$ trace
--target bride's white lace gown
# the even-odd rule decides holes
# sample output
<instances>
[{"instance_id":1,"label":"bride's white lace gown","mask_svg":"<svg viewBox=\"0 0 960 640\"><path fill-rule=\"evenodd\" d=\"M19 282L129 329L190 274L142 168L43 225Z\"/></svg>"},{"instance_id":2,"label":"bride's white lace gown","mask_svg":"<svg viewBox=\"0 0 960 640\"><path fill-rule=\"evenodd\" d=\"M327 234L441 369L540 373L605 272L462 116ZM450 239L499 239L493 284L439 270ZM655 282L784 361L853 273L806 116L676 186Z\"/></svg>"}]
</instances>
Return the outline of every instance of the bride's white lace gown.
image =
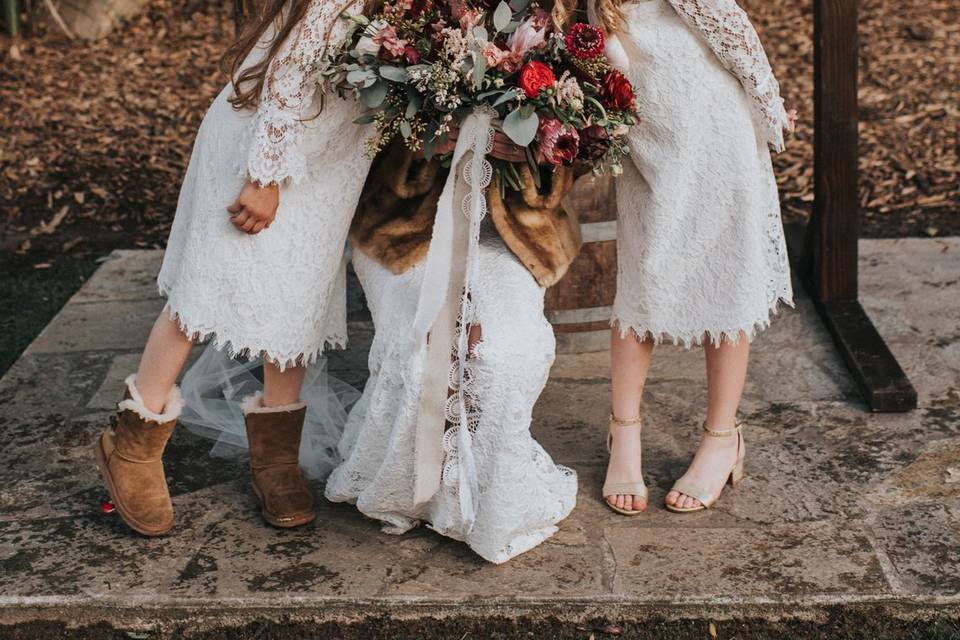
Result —
<instances>
[{"instance_id":1,"label":"bride's white lace gown","mask_svg":"<svg viewBox=\"0 0 960 640\"><path fill-rule=\"evenodd\" d=\"M628 27L618 36L628 63L624 70L637 89L642 122L629 131L630 159L618 184L618 287L613 316L623 329L689 345L745 332L749 337L766 325L779 302L792 303L791 281L780 215L779 199L768 146L782 150L787 117L777 84L759 39L747 17L733 0L646 0L623 5Z\"/></svg>"},{"instance_id":2,"label":"bride's white lace gown","mask_svg":"<svg viewBox=\"0 0 960 640\"><path fill-rule=\"evenodd\" d=\"M347 24L337 18L346 5L359 12L361 2L313 0L304 19L293 31L271 65L257 110L235 111L228 102L232 89L228 84L216 98L202 122L184 182L158 283L171 311L188 333L210 336L218 349L224 348L231 354L261 355L285 365L310 362L328 346L346 343L344 251L349 225L370 164L362 144L368 132L352 122L360 110L356 102L327 95L320 115L316 83L325 46L336 47L344 38ZM274 225L254 236L244 234L232 225L226 208L235 200L247 178L263 183L281 183L280 204ZM273 32L267 34L244 63L248 67L263 58Z\"/></svg>"},{"instance_id":3,"label":"bride's white lace gown","mask_svg":"<svg viewBox=\"0 0 960 640\"><path fill-rule=\"evenodd\" d=\"M474 551L487 560L498 564L534 547L557 531L557 523L568 515L576 503L577 480L573 470L557 465L529 433L533 407L545 384L556 351L553 332L543 313L544 292L529 272L489 227L482 235L476 279L471 287L468 323L481 326L482 337L466 367L467 417L457 416L456 403L451 402L447 413L451 426L444 435L444 467L440 490L427 504L414 506L414 445L425 350L411 335L424 271L423 263L397 276L358 250L352 259L367 297L377 332L369 355L370 377L361 400L351 413L339 448L343 461L328 478L325 496L332 501L354 503L363 514L385 522L384 531L402 534L422 521L444 535L466 542ZM457 486L458 429L469 428L480 494L472 527L463 521ZM458 377L451 372L451 385Z\"/></svg>"}]
</instances>

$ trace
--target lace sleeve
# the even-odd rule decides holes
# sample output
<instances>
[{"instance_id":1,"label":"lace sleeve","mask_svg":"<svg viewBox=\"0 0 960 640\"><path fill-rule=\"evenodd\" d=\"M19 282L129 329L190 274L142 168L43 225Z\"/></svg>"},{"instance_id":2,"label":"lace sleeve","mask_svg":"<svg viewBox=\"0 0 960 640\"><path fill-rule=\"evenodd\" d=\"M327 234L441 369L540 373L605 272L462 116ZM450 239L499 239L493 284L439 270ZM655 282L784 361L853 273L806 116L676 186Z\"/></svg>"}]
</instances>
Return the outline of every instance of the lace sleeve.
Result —
<instances>
[{"instance_id":1,"label":"lace sleeve","mask_svg":"<svg viewBox=\"0 0 960 640\"><path fill-rule=\"evenodd\" d=\"M247 171L250 179L261 184L282 183L286 181L299 182L307 172L306 157L299 143L306 121L315 115L316 80L321 70L326 46L339 22L339 16L348 3L325 0L313 0L300 24L296 26L268 68L253 127L253 141L247 161Z\"/></svg>"},{"instance_id":2,"label":"lace sleeve","mask_svg":"<svg viewBox=\"0 0 960 640\"><path fill-rule=\"evenodd\" d=\"M778 152L784 150L784 131L789 125L780 90L759 37L746 14L734 0L668 0L688 26L701 35L725 67L738 78L750 97L755 115L766 134L768 143Z\"/></svg>"}]
</instances>

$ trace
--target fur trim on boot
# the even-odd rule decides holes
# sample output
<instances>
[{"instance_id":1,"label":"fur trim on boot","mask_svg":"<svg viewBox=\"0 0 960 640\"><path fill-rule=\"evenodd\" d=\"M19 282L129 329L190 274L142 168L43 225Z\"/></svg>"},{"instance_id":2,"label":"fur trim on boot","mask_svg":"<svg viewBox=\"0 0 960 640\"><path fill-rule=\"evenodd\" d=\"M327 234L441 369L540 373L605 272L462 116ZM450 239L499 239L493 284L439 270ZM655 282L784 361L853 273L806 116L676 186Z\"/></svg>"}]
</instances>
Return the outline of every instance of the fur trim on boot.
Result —
<instances>
[{"instance_id":1,"label":"fur trim on boot","mask_svg":"<svg viewBox=\"0 0 960 640\"><path fill-rule=\"evenodd\" d=\"M183 401L179 389L174 387L161 414L153 413L145 407L135 383L135 374L126 379L127 387L126 398L119 404L117 413L94 445L97 464L114 506L125 523L139 533L149 536L162 535L171 529L174 523L174 514L161 458L183 407Z\"/></svg>"},{"instance_id":2,"label":"fur trim on boot","mask_svg":"<svg viewBox=\"0 0 960 640\"><path fill-rule=\"evenodd\" d=\"M299 451L306 408L302 403L278 407L262 407L262 397L259 393L246 399L242 402L250 453L250 465L254 492L260 502L263 517L271 525L282 528L291 528L307 524L315 519L314 499L299 466Z\"/></svg>"}]
</instances>

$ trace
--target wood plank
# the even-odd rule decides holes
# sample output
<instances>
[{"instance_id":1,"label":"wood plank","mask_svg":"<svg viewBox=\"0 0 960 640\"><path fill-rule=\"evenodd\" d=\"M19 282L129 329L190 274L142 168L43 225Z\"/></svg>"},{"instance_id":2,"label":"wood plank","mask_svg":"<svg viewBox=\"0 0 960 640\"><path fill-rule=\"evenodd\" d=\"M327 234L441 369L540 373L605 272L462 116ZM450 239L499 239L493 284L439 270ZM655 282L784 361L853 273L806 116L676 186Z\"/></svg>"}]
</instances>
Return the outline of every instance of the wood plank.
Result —
<instances>
[{"instance_id":1,"label":"wood plank","mask_svg":"<svg viewBox=\"0 0 960 640\"><path fill-rule=\"evenodd\" d=\"M858 165L858 108L857 104L858 66L857 0L814 0L814 51L815 121L814 160L815 200L811 231L810 266L817 296L821 301L844 300L857 300L857 241L859 236Z\"/></svg>"},{"instance_id":2,"label":"wood plank","mask_svg":"<svg viewBox=\"0 0 960 640\"><path fill-rule=\"evenodd\" d=\"M878 332L860 303L855 300L816 302L817 307L865 401L873 412L906 412L917 408L917 393L904 372Z\"/></svg>"},{"instance_id":3,"label":"wood plank","mask_svg":"<svg viewBox=\"0 0 960 640\"><path fill-rule=\"evenodd\" d=\"M570 309L588 308L612 305L616 290L616 275L617 269L616 240L599 242L587 243L582 246L580 253L571 265L566 275L555 285L545 292L545 306L548 311Z\"/></svg>"}]
</instances>

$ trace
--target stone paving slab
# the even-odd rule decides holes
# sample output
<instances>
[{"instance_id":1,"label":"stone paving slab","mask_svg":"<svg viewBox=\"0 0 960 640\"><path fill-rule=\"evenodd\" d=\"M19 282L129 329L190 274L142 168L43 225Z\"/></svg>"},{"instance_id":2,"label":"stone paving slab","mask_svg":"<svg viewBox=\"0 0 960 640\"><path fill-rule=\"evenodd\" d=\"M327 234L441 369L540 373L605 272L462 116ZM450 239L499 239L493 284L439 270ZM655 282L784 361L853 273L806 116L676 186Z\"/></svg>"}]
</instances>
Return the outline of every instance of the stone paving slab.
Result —
<instances>
[{"instance_id":1,"label":"stone paving slab","mask_svg":"<svg viewBox=\"0 0 960 640\"><path fill-rule=\"evenodd\" d=\"M748 423L748 479L709 511L684 517L667 513L659 504L696 446L705 393L702 352L671 347L659 348L645 401L644 464L653 506L643 517L625 519L605 508L599 495L606 455L603 446L609 391L608 354L560 355L535 413L534 434L559 462L577 468L581 484L577 509L548 542L501 567L486 564L460 544L423 529L399 537L387 535L349 506L322 504L317 523L297 531L277 531L261 524L244 461L209 458L209 443L182 429L175 432L166 460L178 521L174 535L159 539L140 539L98 508L103 491L89 450L138 357L149 328L162 305L153 280L163 254L157 251L117 251L79 291L0 382L0 619L139 620L220 615L237 622L264 615L356 618L374 611L404 616L506 614L565 615L673 612L679 615L730 614L749 609L773 617L833 604L867 603L960 609L960 284L960 239L863 241L861 264L863 303L918 388L921 407L908 415L870 415L806 297L800 296L757 341L742 411ZM330 372L356 386L363 385L372 330L355 288L351 296L351 348L329 356Z\"/></svg>"}]
</instances>

